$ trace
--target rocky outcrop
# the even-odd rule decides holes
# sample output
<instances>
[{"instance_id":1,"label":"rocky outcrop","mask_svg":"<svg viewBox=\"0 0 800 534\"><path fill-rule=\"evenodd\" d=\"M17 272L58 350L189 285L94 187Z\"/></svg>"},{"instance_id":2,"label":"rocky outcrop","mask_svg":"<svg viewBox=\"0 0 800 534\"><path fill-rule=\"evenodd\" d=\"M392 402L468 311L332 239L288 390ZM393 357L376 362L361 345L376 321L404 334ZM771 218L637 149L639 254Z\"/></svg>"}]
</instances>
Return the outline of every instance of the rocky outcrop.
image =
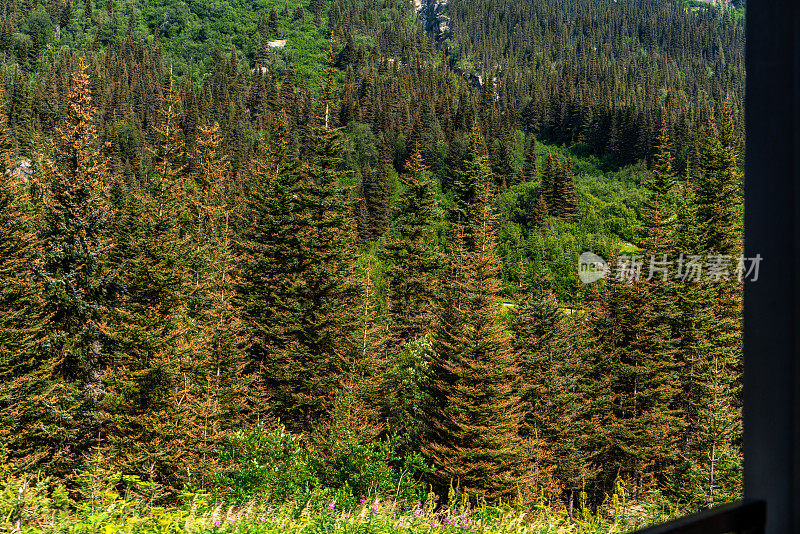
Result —
<instances>
[{"instance_id":1,"label":"rocky outcrop","mask_svg":"<svg viewBox=\"0 0 800 534\"><path fill-rule=\"evenodd\" d=\"M442 38L450 29L450 18L446 13L446 7L449 0L414 0L414 2L418 17L426 31L433 32L438 38Z\"/></svg>"},{"instance_id":2,"label":"rocky outcrop","mask_svg":"<svg viewBox=\"0 0 800 534\"><path fill-rule=\"evenodd\" d=\"M441 42L448 36L451 31L451 19L447 14L448 0L413 0L414 7L418 18L426 31L433 33L440 44L440 48L445 44ZM481 88L484 84L483 76L476 74L471 68L468 72L456 65L452 65L452 70L464 79L469 86L475 88ZM499 101L499 96L497 88L497 79L494 78L495 99ZM444 49L445 54L449 53L449 49ZM482 67L477 66L479 72Z\"/></svg>"},{"instance_id":3,"label":"rocky outcrop","mask_svg":"<svg viewBox=\"0 0 800 534\"><path fill-rule=\"evenodd\" d=\"M453 66L452 71L464 78L468 85L475 88L481 88L483 84L483 78L482 76L471 73L464 72L462 69L457 66Z\"/></svg>"}]
</instances>

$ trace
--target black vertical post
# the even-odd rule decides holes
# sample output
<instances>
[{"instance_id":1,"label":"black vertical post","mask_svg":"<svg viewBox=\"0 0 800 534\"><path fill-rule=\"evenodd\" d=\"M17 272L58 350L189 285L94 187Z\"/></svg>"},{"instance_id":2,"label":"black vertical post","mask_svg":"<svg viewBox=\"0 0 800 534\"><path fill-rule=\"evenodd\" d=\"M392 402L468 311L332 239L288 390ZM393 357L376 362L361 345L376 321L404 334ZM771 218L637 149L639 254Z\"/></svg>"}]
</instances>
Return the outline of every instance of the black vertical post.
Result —
<instances>
[{"instance_id":1,"label":"black vertical post","mask_svg":"<svg viewBox=\"0 0 800 534\"><path fill-rule=\"evenodd\" d=\"M745 257L754 257L759 253L763 258L757 282L744 282L744 472L746 497L767 500L767 534L800 533L800 380L798 360L800 353L800 177L798 173L800 152L799 115L800 104L798 59L800 55L800 3L796 0L749 0L746 15L746 84Z\"/></svg>"}]
</instances>

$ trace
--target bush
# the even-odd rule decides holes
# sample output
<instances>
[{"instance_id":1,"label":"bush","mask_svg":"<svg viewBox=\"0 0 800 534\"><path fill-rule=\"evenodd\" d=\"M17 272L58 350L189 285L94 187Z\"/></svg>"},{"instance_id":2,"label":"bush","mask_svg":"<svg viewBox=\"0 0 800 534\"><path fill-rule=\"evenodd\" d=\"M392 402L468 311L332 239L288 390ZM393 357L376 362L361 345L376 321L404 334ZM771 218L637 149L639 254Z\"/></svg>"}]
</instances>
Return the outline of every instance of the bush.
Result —
<instances>
[{"instance_id":1,"label":"bush","mask_svg":"<svg viewBox=\"0 0 800 534\"><path fill-rule=\"evenodd\" d=\"M384 440L364 443L352 436L344 435L334 439L330 436L316 435L307 442L305 437L289 434L281 424L271 430L260 425L250 430L237 432L218 450L219 458L224 467L217 477L219 492L231 503L238 504L255 498L276 504L292 502L300 506L326 499L336 500L344 505L352 505L360 496L390 495L397 499L410 501L419 499L424 493L424 486L419 479L428 469L418 454L398 455L394 440Z\"/></svg>"},{"instance_id":2,"label":"bush","mask_svg":"<svg viewBox=\"0 0 800 534\"><path fill-rule=\"evenodd\" d=\"M273 430L266 429L262 424L250 430L236 432L218 451L220 461L229 467L218 474L218 485L223 488L228 488L227 497L231 502L240 503L258 495L275 502L298 501L303 500L319 483L311 464L303 438L287 433L282 424Z\"/></svg>"},{"instance_id":3,"label":"bush","mask_svg":"<svg viewBox=\"0 0 800 534\"><path fill-rule=\"evenodd\" d=\"M0 532L19 532L23 526L32 527L38 526L42 518L55 514L51 500L48 496L49 479L43 479L29 476L17 477L10 476L4 480L0 481Z\"/></svg>"},{"instance_id":4,"label":"bush","mask_svg":"<svg viewBox=\"0 0 800 534\"><path fill-rule=\"evenodd\" d=\"M319 466L320 478L327 487L336 488L338 498L347 506L353 505L357 497L373 498L378 495L391 496L396 500L410 502L418 500L425 494L425 485L419 480L428 470L421 456L415 452L403 457L397 454L397 449L393 440L385 440L363 443L351 437L338 440L327 446L317 458L321 459Z\"/></svg>"}]
</instances>

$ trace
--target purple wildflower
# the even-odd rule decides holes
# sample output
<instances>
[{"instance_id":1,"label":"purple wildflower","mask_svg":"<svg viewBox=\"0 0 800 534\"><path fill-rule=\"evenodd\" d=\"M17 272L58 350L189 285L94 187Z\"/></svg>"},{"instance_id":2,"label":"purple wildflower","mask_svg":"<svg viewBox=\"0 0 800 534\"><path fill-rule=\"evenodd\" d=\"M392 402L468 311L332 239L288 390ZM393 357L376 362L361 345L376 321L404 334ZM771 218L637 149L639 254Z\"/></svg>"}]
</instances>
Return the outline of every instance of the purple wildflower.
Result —
<instances>
[{"instance_id":1,"label":"purple wildflower","mask_svg":"<svg viewBox=\"0 0 800 534\"><path fill-rule=\"evenodd\" d=\"M371 510L372 513L377 513L379 510L379 506L377 502L376 502L372 505Z\"/></svg>"},{"instance_id":2,"label":"purple wildflower","mask_svg":"<svg viewBox=\"0 0 800 534\"><path fill-rule=\"evenodd\" d=\"M421 509L419 508L415 508L413 512L413 516L415 517L419 517L421 513Z\"/></svg>"},{"instance_id":3,"label":"purple wildflower","mask_svg":"<svg viewBox=\"0 0 800 534\"><path fill-rule=\"evenodd\" d=\"M332 502L328 504L327 507L328 510L334 510L335 508L335 504L336 503Z\"/></svg>"},{"instance_id":4,"label":"purple wildflower","mask_svg":"<svg viewBox=\"0 0 800 534\"><path fill-rule=\"evenodd\" d=\"M221 524L219 520L215 520L213 524L214 527L219 527Z\"/></svg>"},{"instance_id":5,"label":"purple wildflower","mask_svg":"<svg viewBox=\"0 0 800 534\"><path fill-rule=\"evenodd\" d=\"M365 497L362 496L359 500L359 504L362 505L366 502L366 501Z\"/></svg>"}]
</instances>

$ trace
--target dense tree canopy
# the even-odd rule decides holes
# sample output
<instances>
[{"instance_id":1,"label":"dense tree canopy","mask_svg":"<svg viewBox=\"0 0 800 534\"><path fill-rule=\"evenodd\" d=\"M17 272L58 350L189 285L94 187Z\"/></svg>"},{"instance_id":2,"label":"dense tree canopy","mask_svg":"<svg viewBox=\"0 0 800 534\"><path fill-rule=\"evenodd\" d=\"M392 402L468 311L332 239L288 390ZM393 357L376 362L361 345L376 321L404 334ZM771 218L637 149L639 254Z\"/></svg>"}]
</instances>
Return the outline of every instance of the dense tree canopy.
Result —
<instances>
[{"instance_id":1,"label":"dense tree canopy","mask_svg":"<svg viewBox=\"0 0 800 534\"><path fill-rule=\"evenodd\" d=\"M741 489L741 276L750 264L740 256L743 65L742 10L663 0L455 0L423 3L419 13L401 0L177 2L52 1L0 3L1 96L0 133L0 460L13 472L39 471L76 493L89 464L158 484L172 500L188 488L227 491L219 481L244 468L230 451L245 429L281 428L299 448L317 450L325 482L371 492L360 458L380 457L386 466L416 473L407 465L431 463L425 479L444 495L451 484L472 499L546 501L573 511L580 503L598 505L622 483L638 496L656 490L695 509L735 497ZM581 252L593 252L611 263L604 282L581 284L576 267Z\"/></svg>"}]
</instances>

